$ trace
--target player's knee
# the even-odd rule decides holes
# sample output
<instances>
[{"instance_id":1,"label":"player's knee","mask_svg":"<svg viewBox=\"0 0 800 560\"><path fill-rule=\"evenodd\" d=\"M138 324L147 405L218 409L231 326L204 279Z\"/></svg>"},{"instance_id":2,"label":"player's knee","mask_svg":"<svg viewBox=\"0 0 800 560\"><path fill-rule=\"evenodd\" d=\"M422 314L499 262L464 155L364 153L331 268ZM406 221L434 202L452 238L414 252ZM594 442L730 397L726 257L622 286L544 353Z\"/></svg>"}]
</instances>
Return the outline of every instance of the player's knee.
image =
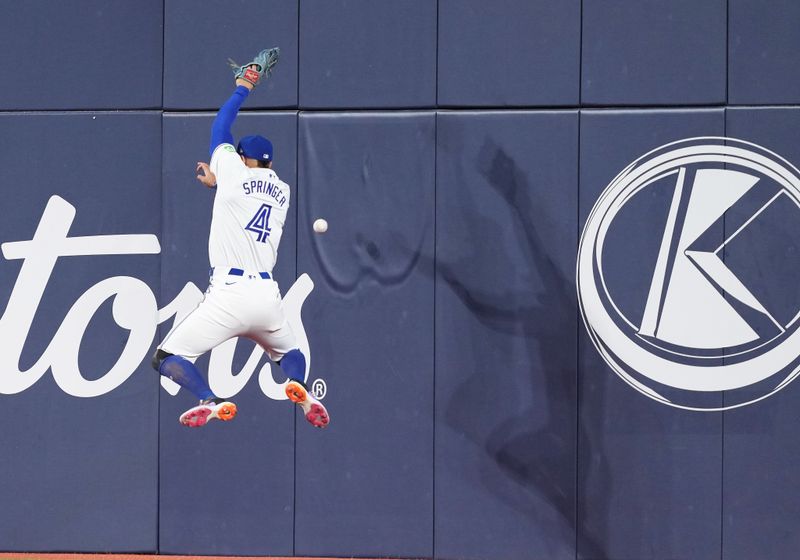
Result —
<instances>
[{"instance_id":1,"label":"player's knee","mask_svg":"<svg viewBox=\"0 0 800 560\"><path fill-rule=\"evenodd\" d=\"M161 349L157 349L153 356L152 355L151 365L154 370L160 373L161 364L163 360L172 355L172 354L165 351Z\"/></svg>"}]
</instances>

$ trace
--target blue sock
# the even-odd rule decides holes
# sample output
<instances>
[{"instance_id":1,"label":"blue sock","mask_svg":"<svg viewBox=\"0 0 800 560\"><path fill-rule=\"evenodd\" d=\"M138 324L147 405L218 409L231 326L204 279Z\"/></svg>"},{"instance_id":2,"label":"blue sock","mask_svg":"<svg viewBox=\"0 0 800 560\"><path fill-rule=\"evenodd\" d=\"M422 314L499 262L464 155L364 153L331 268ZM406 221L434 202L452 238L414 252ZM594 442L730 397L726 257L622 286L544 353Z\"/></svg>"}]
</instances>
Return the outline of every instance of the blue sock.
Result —
<instances>
[{"instance_id":1,"label":"blue sock","mask_svg":"<svg viewBox=\"0 0 800 560\"><path fill-rule=\"evenodd\" d=\"M163 360L159 368L159 373L164 376L167 377L182 387L188 390L201 400L216 398L206 381L195 366L183 357L175 355L171 355Z\"/></svg>"},{"instance_id":2,"label":"blue sock","mask_svg":"<svg viewBox=\"0 0 800 560\"><path fill-rule=\"evenodd\" d=\"M302 352L296 348L286 353L279 363L285 374L291 379L299 381L303 383L305 376L306 364L306 360Z\"/></svg>"}]
</instances>

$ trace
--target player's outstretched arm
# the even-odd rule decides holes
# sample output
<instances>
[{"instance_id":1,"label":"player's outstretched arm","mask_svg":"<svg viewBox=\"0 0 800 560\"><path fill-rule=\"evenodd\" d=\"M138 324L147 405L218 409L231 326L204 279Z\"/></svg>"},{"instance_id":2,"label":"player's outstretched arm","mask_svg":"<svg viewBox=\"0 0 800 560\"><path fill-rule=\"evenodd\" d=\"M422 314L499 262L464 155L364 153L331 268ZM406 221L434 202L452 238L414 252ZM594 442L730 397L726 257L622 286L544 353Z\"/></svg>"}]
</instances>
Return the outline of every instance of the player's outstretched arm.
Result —
<instances>
[{"instance_id":1,"label":"player's outstretched arm","mask_svg":"<svg viewBox=\"0 0 800 560\"><path fill-rule=\"evenodd\" d=\"M212 125L212 130L210 148L210 155L213 155L215 149L222 144L233 144L233 137L230 130L232 124L235 119L242 104L254 87L263 79L270 76L273 68L278 61L280 50L276 47L262 51L249 63L240 67L231 61L236 81L236 90L220 109Z\"/></svg>"},{"instance_id":2,"label":"player's outstretched arm","mask_svg":"<svg viewBox=\"0 0 800 560\"><path fill-rule=\"evenodd\" d=\"M239 82L245 80L237 79L237 87L231 96L222 106L218 112L212 125L210 148L210 156L212 156L216 148L222 144L233 144L234 140L231 131L231 127L235 119L242 104L247 97L254 86L252 84L240 85Z\"/></svg>"}]
</instances>

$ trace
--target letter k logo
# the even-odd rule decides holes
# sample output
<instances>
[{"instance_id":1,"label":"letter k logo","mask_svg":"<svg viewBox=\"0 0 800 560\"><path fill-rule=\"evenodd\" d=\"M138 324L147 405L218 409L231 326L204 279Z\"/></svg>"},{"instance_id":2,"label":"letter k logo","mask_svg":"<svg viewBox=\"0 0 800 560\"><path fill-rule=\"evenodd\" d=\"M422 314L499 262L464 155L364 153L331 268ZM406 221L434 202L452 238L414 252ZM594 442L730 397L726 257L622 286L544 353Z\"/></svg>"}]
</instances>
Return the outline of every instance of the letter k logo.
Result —
<instances>
[{"instance_id":1,"label":"letter k logo","mask_svg":"<svg viewBox=\"0 0 800 560\"><path fill-rule=\"evenodd\" d=\"M640 330L641 335L685 347L715 349L738 346L761 338L748 319L754 313L766 318L782 332L783 328L723 261L722 256L725 247L782 193L765 189L753 189L760 177L732 169L695 169L683 167L673 172L676 179L673 197ZM724 223L724 214L744 198L751 206L755 198L766 198L758 201L758 210L737 228Z\"/></svg>"}]
</instances>

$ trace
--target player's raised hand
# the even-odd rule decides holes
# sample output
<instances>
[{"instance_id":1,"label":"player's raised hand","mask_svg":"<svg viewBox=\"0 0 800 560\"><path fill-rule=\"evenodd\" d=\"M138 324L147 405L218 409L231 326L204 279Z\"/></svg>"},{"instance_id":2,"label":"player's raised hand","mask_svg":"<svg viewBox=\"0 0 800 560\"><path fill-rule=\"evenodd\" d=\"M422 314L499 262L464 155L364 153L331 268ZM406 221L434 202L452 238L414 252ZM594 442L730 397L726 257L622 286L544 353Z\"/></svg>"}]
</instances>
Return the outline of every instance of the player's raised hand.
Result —
<instances>
[{"instance_id":1,"label":"player's raised hand","mask_svg":"<svg viewBox=\"0 0 800 560\"><path fill-rule=\"evenodd\" d=\"M229 63L233 70L237 86L240 85L244 86L251 90L263 79L269 78L272 74L273 68L278 62L280 54L280 50L277 46L272 48L265 49L258 53L252 61L240 66L230 58Z\"/></svg>"},{"instance_id":2,"label":"player's raised hand","mask_svg":"<svg viewBox=\"0 0 800 560\"><path fill-rule=\"evenodd\" d=\"M199 174L196 177L202 184L209 188L213 188L216 187L216 178L213 172L212 173L208 164L204 162L197 162L196 172Z\"/></svg>"}]
</instances>

